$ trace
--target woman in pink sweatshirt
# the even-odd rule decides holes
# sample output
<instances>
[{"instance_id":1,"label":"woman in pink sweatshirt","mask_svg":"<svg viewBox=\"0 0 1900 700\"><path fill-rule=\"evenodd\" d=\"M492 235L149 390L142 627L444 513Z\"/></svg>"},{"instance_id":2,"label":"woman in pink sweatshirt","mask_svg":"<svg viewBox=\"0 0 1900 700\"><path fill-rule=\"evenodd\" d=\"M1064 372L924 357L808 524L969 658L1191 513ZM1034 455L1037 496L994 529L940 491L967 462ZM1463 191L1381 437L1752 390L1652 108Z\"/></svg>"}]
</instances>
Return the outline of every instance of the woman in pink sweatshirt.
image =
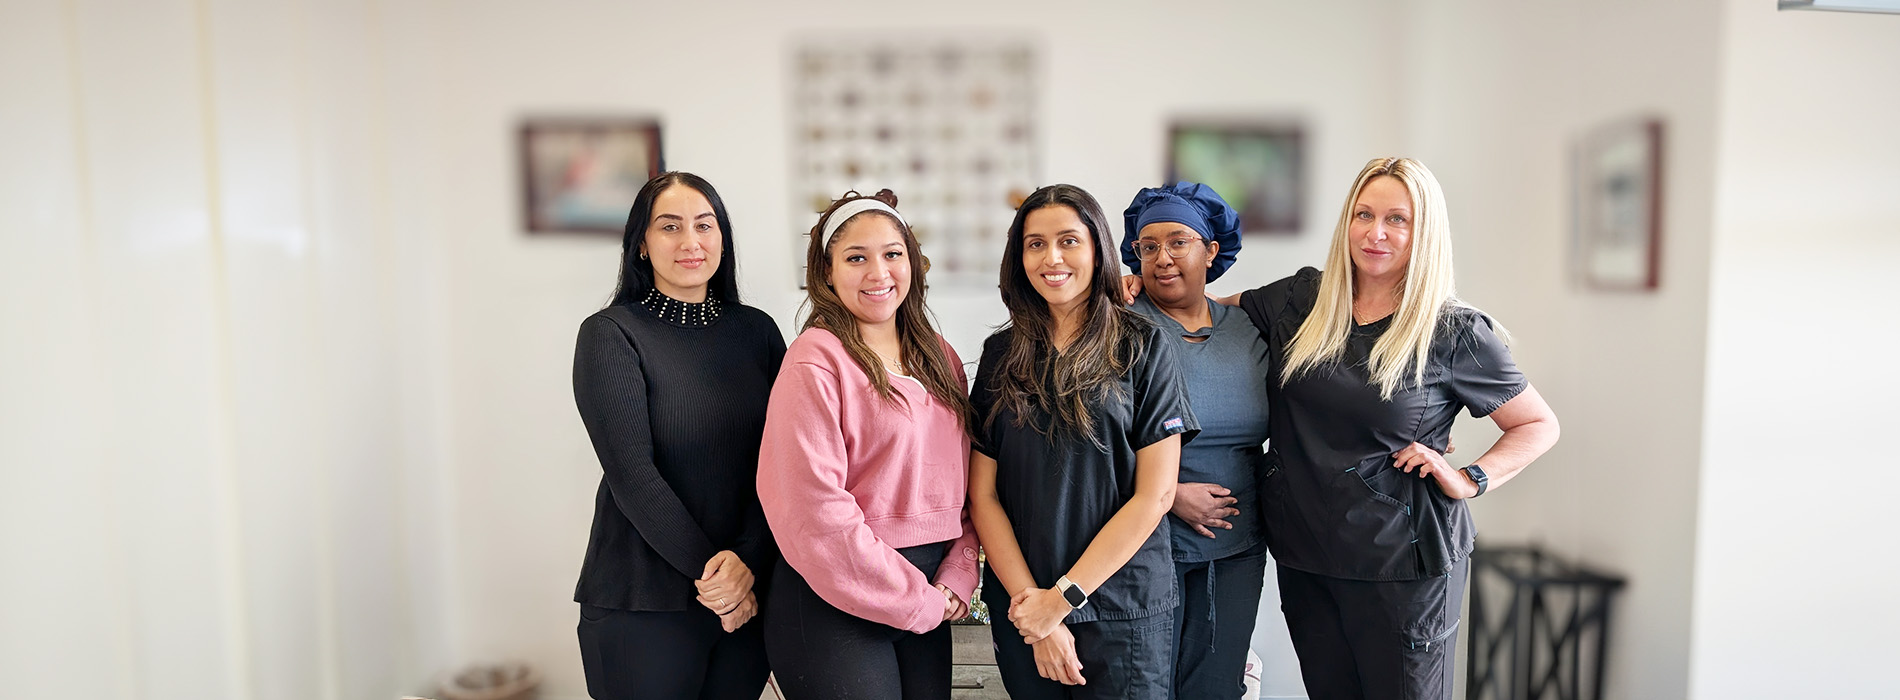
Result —
<instances>
[{"instance_id":1,"label":"woman in pink sweatshirt","mask_svg":"<svg viewBox=\"0 0 1900 700\"><path fill-rule=\"evenodd\" d=\"M949 698L951 642L947 622L965 615L977 580L977 540L966 507L970 407L961 360L928 322L924 299L926 262L889 189L869 198L850 191L827 210L812 231L806 266L810 313L802 334L789 346L771 395L760 455L757 486L765 514L782 552L765 608L766 654L789 699Z\"/></svg>"}]
</instances>

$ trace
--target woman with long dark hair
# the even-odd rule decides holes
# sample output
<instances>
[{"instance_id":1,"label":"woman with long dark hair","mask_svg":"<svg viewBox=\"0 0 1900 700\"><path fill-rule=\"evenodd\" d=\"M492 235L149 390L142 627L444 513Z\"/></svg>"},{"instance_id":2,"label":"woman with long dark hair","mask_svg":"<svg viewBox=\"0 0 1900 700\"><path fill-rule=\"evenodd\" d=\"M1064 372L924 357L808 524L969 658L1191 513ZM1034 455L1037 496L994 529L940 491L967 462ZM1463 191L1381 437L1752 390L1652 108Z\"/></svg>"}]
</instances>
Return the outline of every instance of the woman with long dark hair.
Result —
<instances>
[{"instance_id":1,"label":"woman with long dark hair","mask_svg":"<svg viewBox=\"0 0 1900 700\"><path fill-rule=\"evenodd\" d=\"M573 380L576 402L603 470L592 529L574 600L581 604L578 633L589 694L595 699L757 700L768 675L761 625L747 623L759 610L759 583L778 557L753 485L768 396L786 346L771 317L739 302L731 225L722 201L709 182L689 173L668 172L646 183L636 197L626 226L618 287L610 304L584 321L576 345Z\"/></svg>"},{"instance_id":2,"label":"woman with long dark hair","mask_svg":"<svg viewBox=\"0 0 1900 700\"><path fill-rule=\"evenodd\" d=\"M1012 698L1169 698L1172 682L1175 575L1164 517L1172 506L1182 444L1199 431L1171 348L1154 325L1123 306L1113 240L1096 199L1073 185L1053 185L1035 191L1021 204L1008 235L999 281L1011 322L986 341L971 398L979 422L970 470L971 509L990 562L983 594L991 610L999 669Z\"/></svg>"},{"instance_id":3,"label":"woman with long dark hair","mask_svg":"<svg viewBox=\"0 0 1900 700\"><path fill-rule=\"evenodd\" d=\"M765 620L767 648L779 685L792 700L945 699L950 697L950 637L947 622L965 615L977 580L977 541L965 507L971 412L961 360L931 326L925 304L927 261L888 189L870 198L849 192L826 211L811 231L806 270L810 317L788 351L771 398L758 473L759 498L783 550Z\"/></svg>"}]
</instances>

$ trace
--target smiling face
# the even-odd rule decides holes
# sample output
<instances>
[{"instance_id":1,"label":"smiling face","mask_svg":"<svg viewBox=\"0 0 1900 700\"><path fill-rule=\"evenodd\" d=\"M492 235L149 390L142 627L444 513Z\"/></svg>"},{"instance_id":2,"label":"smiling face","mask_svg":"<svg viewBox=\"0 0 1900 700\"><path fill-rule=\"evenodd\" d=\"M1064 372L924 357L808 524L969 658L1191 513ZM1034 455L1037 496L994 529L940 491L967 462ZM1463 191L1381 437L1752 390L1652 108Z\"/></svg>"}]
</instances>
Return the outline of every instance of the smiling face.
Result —
<instances>
[{"instance_id":1,"label":"smiling face","mask_svg":"<svg viewBox=\"0 0 1900 700\"><path fill-rule=\"evenodd\" d=\"M721 264L722 236L714 209L703 194L689 186L673 185L654 198L651 217L641 247L652 263L655 288L663 294L682 301L697 302L705 299L709 282Z\"/></svg>"},{"instance_id":2,"label":"smiling face","mask_svg":"<svg viewBox=\"0 0 1900 700\"><path fill-rule=\"evenodd\" d=\"M1354 202L1348 232L1350 252L1360 286L1379 285L1392 286L1403 280L1410 258L1414 218L1410 193L1406 186L1394 176L1378 176L1367 182Z\"/></svg>"},{"instance_id":3,"label":"smiling face","mask_svg":"<svg viewBox=\"0 0 1900 700\"><path fill-rule=\"evenodd\" d=\"M1169 308L1178 308L1204 298L1208 272L1218 248L1218 244L1208 242L1186 225L1175 222L1155 222L1141 228L1137 245L1153 245L1159 247L1152 257L1141 257L1141 270L1144 291L1156 304ZM1184 257L1174 258L1171 252L1180 252Z\"/></svg>"},{"instance_id":4,"label":"smiling face","mask_svg":"<svg viewBox=\"0 0 1900 700\"><path fill-rule=\"evenodd\" d=\"M907 296L911 279L911 265L903 234L889 217L870 212L853 217L834 235L830 245L829 283L844 306L863 324L875 326L895 323L896 314Z\"/></svg>"},{"instance_id":5,"label":"smiling face","mask_svg":"<svg viewBox=\"0 0 1900 700\"><path fill-rule=\"evenodd\" d=\"M1094 246L1090 232L1075 210L1067 206L1057 205L1039 208L1029 213L1024 220L1022 253L1024 269L1032 285L1059 317L1078 308L1089 292L1093 276Z\"/></svg>"}]
</instances>

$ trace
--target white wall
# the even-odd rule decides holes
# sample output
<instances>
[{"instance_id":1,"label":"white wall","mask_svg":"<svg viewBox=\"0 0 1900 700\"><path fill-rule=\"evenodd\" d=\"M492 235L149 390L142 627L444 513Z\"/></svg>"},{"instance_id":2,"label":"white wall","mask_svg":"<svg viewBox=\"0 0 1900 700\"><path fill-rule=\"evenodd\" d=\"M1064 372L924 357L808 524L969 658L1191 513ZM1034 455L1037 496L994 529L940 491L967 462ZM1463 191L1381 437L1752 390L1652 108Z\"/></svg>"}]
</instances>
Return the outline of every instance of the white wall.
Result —
<instances>
[{"instance_id":1,"label":"white wall","mask_svg":"<svg viewBox=\"0 0 1900 700\"><path fill-rule=\"evenodd\" d=\"M1898 375L1877 351L1818 361L1800 360L1786 343L1843 334L1857 347L1880 348L1895 341L1892 310L1879 299L1882 265L1900 245L1890 204L1900 180L1888 163L1900 149L1890 123L1896 104L1884 86L1900 66L1900 24L1885 16L1777 12L1765 2L1563 3L1443 2L1412 10L1421 25L1420 108L1408 123L1408 140L1445 183L1457 223L1461 292L1517 332L1516 355L1563 420L1563 443L1498 495L1474 503L1483 536L1490 541L1539 540L1560 553L1629 578L1615 618L1608 697L1655 698L1871 697L1893 695L1896 685L1880 665L1897 651L1891 635L1900 607L1883 600L1897 571L1878 518L1881 491L1852 476L1830 479L1823 465L1863 463L1878 443L1852 438L1880 434ZM1607 120L1653 115L1666 120L1662 289L1649 295L1582 291L1567 274L1569 146L1582 131ZM1460 426L1460 445L1485 445L1496 431L1477 422ZM1817 370L1852 365L1853 379L1827 382Z\"/></svg>"},{"instance_id":2,"label":"white wall","mask_svg":"<svg viewBox=\"0 0 1900 700\"><path fill-rule=\"evenodd\" d=\"M1559 552L1631 578L1617 617L1609 697L1650 698L1892 694L1869 669L1893 655L1894 606L1875 603L1894 570L1862 563L1879 552L1879 460L1846 453L1876 435L1897 375L1877 349L1895 333L1872 281L1895 244L1889 76L1899 64L1894 17L1770 13L1757 2L1492 2L1213 3L1187 13L1152 3L795 4L242 0L14 0L0 8L0 300L0 682L7 697L359 698L426 690L430 673L473 658L522 657L549 671L549 697L581 697L571 598L598 472L568 393L572 332L612 288L617 240L520 232L512 129L526 113L650 113L664 120L667 164L709 176L733 208L747 297L793 331L796 305L784 111L789 40L827 30L904 36L993 31L1032 37L1042 49L1041 175L1091 188L1111 214L1162 174L1163 132L1170 117L1276 113L1305 117L1311 141L1308 231L1289 239L1252 238L1218 291L1250 288L1322 259L1338 198L1367 157L1404 152L1425 159L1444 183L1455 215L1462 293L1518 333L1517 358L1565 421L1564 443L1516 482L1474 505L1487 542L1541 540ZM1605 120L1650 113L1668 120L1663 289L1651 295L1581 292L1566 279L1568 146L1579 131ZM945 333L968 359L1003 313L992 290L933 290ZM1843 386L1771 342L1845 328L1857 347L1821 366L1861 365ZM1456 433L1469 459L1496 434L1472 421ZM1269 679L1269 695L1299 695L1290 670ZM1267 603L1256 645L1271 645L1278 611ZM1795 288L1830 301L1818 310L1786 301ZM1868 464L1829 479L1827 465Z\"/></svg>"},{"instance_id":3,"label":"white wall","mask_svg":"<svg viewBox=\"0 0 1900 700\"><path fill-rule=\"evenodd\" d=\"M1900 134L1894 127L1900 101L1890 89L1900 71L1900 17L1827 13L1777 13L1764 3L1729 2L1724 5L1720 177L1716 193L1703 470L1698 546L1691 698L1900 697L1892 660L1900 655L1900 604L1893 599L1900 566L1889 522L1891 490L1884 485L1884 437L1892 433L1893 397L1900 394L1900 368L1891 359L1900 335L1890 297L1893 261L1900 258L1900 168Z\"/></svg>"},{"instance_id":4,"label":"white wall","mask_svg":"<svg viewBox=\"0 0 1900 700\"><path fill-rule=\"evenodd\" d=\"M1630 579L1617 601L1607 697L1670 698L1686 696L1700 449L1708 270L1719 32L1717 6L1710 1L1529 3L1481 1L1432 3L1420 8L1411 143L1444 184L1454 220L1461 295L1500 318L1516 335L1515 358L1561 418L1565 433L1556 448L1503 489L1473 503L1481 540L1493 543L1540 541L1556 553ZM1666 120L1661 289L1646 295L1581 290L1570 278L1568 266L1570 149L1575 136L1604 121L1656 115ZM1456 433L1460 461L1475 459L1498 433L1489 422L1465 421Z\"/></svg>"},{"instance_id":5,"label":"white wall","mask_svg":"<svg viewBox=\"0 0 1900 700\"><path fill-rule=\"evenodd\" d=\"M440 341L426 321L440 305L440 247L422 220L435 204L427 190L405 179L434 153L402 143L428 142L427 91L382 82L425 60L433 19L408 8L354 3L21 0L0 7L0 177L0 329L0 598L0 693L10 697L207 698L365 698L426 689L421 680L453 655L440 437Z\"/></svg>"}]
</instances>

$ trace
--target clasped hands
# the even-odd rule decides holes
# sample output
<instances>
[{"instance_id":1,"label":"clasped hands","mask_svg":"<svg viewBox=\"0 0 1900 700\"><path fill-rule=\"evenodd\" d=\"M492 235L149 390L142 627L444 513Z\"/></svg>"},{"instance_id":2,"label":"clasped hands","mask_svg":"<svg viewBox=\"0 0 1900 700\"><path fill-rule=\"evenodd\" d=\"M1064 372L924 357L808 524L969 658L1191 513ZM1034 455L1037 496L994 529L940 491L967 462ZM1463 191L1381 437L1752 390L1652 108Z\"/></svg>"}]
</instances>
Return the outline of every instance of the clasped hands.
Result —
<instances>
[{"instance_id":1,"label":"clasped hands","mask_svg":"<svg viewBox=\"0 0 1900 700\"><path fill-rule=\"evenodd\" d=\"M1068 685L1085 685L1086 681L1082 675L1082 666L1076 653L1074 637L1063 621L1073 609L1058 590L1029 587L1011 597L1008 618L1017 628L1025 643L1032 645L1039 676Z\"/></svg>"},{"instance_id":2,"label":"clasped hands","mask_svg":"<svg viewBox=\"0 0 1900 700\"><path fill-rule=\"evenodd\" d=\"M961 619L969 614L969 606L945 585L939 583L934 586L945 598L945 606L942 620L946 622Z\"/></svg>"},{"instance_id":3,"label":"clasped hands","mask_svg":"<svg viewBox=\"0 0 1900 700\"><path fill-rule=\"evenodd\" d=\"M706 564L701 578L694 582L698 592L697 601L719 616L723 630L729 633L738 629L755 616L759 609L753 587L756 578L747 566L733 551L719 551Z\"/></svg>"},{"instance_id":4,"label":"clasped hands","mask_svg":"<svg viewBox=\"0 0 1900 700\"><path fill-rule=\"evenodd\" d=\"M723 630L727 632L735 631L757 615L759 608L754 590L755 576L739 557L731 551L721 551L708 561L700 579L695 581L698 602L719 616ZM945 598L943 621L960 619L969 613L968 604L942 584L935 585Z\"/></svg>"}]
</instances>

